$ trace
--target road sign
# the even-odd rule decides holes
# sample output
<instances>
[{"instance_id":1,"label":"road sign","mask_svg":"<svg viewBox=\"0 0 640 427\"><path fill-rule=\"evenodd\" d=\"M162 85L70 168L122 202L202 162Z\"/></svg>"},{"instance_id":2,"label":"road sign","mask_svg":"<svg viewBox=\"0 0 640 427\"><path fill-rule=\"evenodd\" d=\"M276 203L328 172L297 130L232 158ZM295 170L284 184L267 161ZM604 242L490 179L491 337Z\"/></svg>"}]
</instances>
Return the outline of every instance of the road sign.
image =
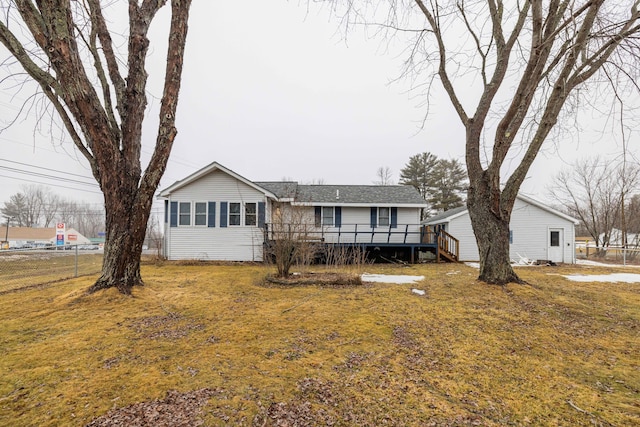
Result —
<instances>
[{"instance_id":1,"label":"road sign","mask_svg":"<svg viewBox=\"0 0 640 427\"><path fill-rule=\"evenodd\" d=\"M65 242L65 223L57 223L56 228L56 245L59 246L64 246Z\"/></svg>"}]
</instances>

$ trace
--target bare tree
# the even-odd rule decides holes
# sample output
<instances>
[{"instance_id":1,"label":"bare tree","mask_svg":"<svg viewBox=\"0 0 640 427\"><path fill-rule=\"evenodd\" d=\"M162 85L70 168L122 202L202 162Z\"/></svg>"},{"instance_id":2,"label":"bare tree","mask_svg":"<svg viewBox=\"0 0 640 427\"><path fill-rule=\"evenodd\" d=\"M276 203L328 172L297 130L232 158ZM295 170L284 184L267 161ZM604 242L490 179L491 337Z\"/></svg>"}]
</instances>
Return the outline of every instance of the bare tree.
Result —
<instances>
[{"instance_id":1,"label":"bare tree","mask_svg":"<svg viewBox=\"0 0 640 427\"><path fill-rule=\"evenodd\" d=\"M566 103L572 96L578 96L577 88L634 83L638 68L639 1L619 2L600 0L566 0L507 2L496 0L476 1L395 0L387 2L388 10L378 3L346 1L348 18L342 22L377 22L378 17L385 17L380 30L416 35L405 68L418 87L433 88L432 82L439 80L465 130L465 154L469 183L467 203L480 255L479 279L489 283L500 284L521 281L510 266L509 247L509 225L512 209L521 185L543 144L563 113L573 114L580 110Z\"/></svg>"},{"instance_id":2,"label":"bare tree","mask_svg":"<svg viewBox=\"0 0 640 427\"><path fill-rule=\"evenodd\" d=\"M381 166L377 169L376 174L377 180L374 181L374 184L379 185L386 186L394 184L393 179L393 174L390 168L387 166L383 167Z\"/></svg>"},{"instance_id":3,"label":"bare tree","mask_svg":"<svg viewBox=\"0 0 640 427\"><path fill-rule=\"evenodd\" d=\"M30 227L36 227L39 225L42 213L45 196L45 191L42 186L30 185L24 185L21 192L23 194L25 203L24 217L25 219L25 226Z\"/></svg>"},{"instance_id":4,"label":"bare tree","mask_svg":"<svg viewBox=\"0 0 640 427\"><path fill-rule=\"evenodd\" d=\"M97 237L99 232L103 231L105 227L104 219L105 217L103 209L94 207L90 204L84 203L74 203L75 210L71 214L71 219L70 224L73 224L80 233L87 237Z\"/></svg>"},{"instance_id":5,"label":"bare tree","mask_svg":"<svg viewBox=\"0 0 640 427\"><path fill-rule=\"evenodd\" d=\"M164 237L162 233L162 226L159 217L155 215L151 215L149 221L147 225L146 240L148 247L156 250L156 258L160 260L163 256L163 251L162 253Z\"/></svg>"},{"instance_id":6,"label":"bare tree","mask_svg":"<svg viewBox=\"0 0 640 427\"><path fill-rule=\"evenodd\" d=\"M550 189L551 195L561 204L565 206L569 214L577 218L585 228L596 244L599 254L602 247L608 246L612 229L620 210L620 196L618 190L617 177L610 162L605 162L596 158L580 160L569 170L562 171L556 176L554 185Z\"/></svg>"},{"instance_id":7,"label":"bare tree","mask_svg":"<svg viewBox=\"0 0 640 427\"><path fill-rule=\"evenodd\" d=\"M156 14L165 4L167 0L128 0L128 33L126 59L121 60L116 50L120 44L113 42L108 23L118 21L106 15L125 2L101 2L97 0L74 1L30 0L3 1L0 6L4 21L0 22L0 40L30 78L35 81L57 113L73 143L87 160L104 196L106 215L106 239L102 274L89 291L117 287L122 293L129 294L133 286L143 284L140 272L140 257L154 193L164 172L176 134L175 117L183 65L190 0L172 0L164 85L154 151L144 173L140 160L143 122L147 103L146 93L147 75L145 64L150 44L147 34ZM3 65L12 66L7 60Z\"/></svg>"},{"instance_id":8,"label":"bare tree","mask_svg":"<svg viewBox=\"0 0 640 427\"><path fill-rule=\"evenodd\" d=\"M312 211L305 207L293 206L286 204L280 204L275 206L271 216L273 222L266 225L267 234L265 259L275 264L277 271L277 276L285 278L290 275L290 269L295 265L309 265L318 252L317 230L315 226L315 219Z\"/></svg>"},{"instance_id":9,"label":"bare tree","mask_svg":"<svg viewBox=\"0 0 640 427\"><path fill-rule=\"evenodd\" d=\"M42 213L42 223L43 227L50 227L53 222L56 218L58 214L59 207L61 200L60 196L56 194L49 190L47 190L44 195Z\"/></svg>"},{"instance_id":10,"label":"bare tree","mask_svg":"<svg viewBox=\"0 0 640 427\"><path fill-rule=\"evenodd\" d=\"M624 166L598 158L578 160L570 169L561 172L556 176L554 185L550 189L551 194L560 204L564 205L568 213L578 219L596 244L597 254L604 255L603 249L609 246L612 237L622 238L623 246L627 232L626 227L622 229L622 236L613 236L615 227L625 223L622 217L623 207L625 200L631 199L640 179L640 171L638 167Z\"/></svg>"}]
</instances>

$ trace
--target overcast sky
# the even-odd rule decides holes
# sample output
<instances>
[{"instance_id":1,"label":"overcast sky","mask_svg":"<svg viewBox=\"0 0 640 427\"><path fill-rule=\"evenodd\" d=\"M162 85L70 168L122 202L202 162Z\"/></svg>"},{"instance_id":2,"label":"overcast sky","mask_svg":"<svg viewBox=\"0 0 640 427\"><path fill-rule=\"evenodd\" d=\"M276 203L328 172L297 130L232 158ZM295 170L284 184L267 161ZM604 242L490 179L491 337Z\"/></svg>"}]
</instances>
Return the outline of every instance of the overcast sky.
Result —
<instances>
[{"instance_id":1,"label":"overcast sky","mask_svg":"<svg viewBox=\"0 0 640 427\"><path fill-rule=\"evenodd\" d=\"M324 12L286 1L215 2L195 0L192 7L184 74L177 117L178 136L160 190L215 160L251 180L279 180L285 178L305 183L321 180L328 184L372 184L379 166L389 167L398 182L400 170L412 155L428 151L442 158L455 158L464 163L464 129L444 96L432 98L431 113L422 127L425 111L418 93L408 93L409 81L392 82L400 73L403 60L399 45L388 46L377 40L366 40L361 31L353 31L345 41L338 29L338 22ZM101 204L102 199L97 186L78 182L93 182L87 164L68 141L60 145L60 136L52 135L46 126L43 132L35 132L33 111L0 134L0 202L5 201L23 185L33 183L49 185L62 196ZM619 143L591 132L566 136L567 141L550 141L535 163L522 191L544 201L549 179L578 155L619 152ZM148 67L150 76L149 105L156 115L161 87L158 83L164 71L164 47L152 49ZM0 109L4 123L13 116L28 95L25 90L13 98L3 86ZM143 153L150 153L149 143L155 140L155 129L150 124L144 138L147 145ZM595 130L595 126L586 124L585 131ZM637 134L630 142L637 147Z\"/></svg>"}]
</instances>

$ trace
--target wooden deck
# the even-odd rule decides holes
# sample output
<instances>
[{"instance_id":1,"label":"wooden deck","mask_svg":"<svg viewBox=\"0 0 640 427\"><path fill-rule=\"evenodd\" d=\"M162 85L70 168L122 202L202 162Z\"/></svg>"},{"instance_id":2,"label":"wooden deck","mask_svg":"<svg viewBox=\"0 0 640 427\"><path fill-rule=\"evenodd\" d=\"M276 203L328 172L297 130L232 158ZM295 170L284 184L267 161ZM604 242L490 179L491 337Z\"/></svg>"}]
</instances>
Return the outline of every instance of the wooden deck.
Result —
<instances>
[{"instance_id":1,"label":"wooden deck","mask_svg":"<svg viewBox=\"0 0 640 427\"><path fill-rule=\"evenodd\" d=\"M312 242L324 246L336 246L348 248L359 248L363 250L373 258L380 254L384 260L383 254L396 254L395 258L404 257L409 263L416 263L418 252L430 252L434 254L436 262L459 262L459 241L443 230L433 229L431 227L413 224L406 224L395 227L373 227L356 224L345 224L340 227L310 227L302 226L265 224L265 244L282 239L293 239L308 242Z\"/></svg>"}]
</instances>

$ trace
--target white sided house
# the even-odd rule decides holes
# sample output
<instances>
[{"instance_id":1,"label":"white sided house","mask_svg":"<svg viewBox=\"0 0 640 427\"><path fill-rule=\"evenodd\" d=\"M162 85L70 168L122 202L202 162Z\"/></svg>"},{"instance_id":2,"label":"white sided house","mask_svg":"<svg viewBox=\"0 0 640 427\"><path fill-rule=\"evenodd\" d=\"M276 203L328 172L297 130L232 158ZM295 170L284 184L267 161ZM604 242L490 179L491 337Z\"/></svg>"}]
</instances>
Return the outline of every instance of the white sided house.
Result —
<instances>
[{"instance_id":1,"label":"white sided house","mask_svg":"<svg viewBox=\"0 0 640 427\"><path fill-rule=\"evenodd\" d=\"M513 262L519 262L524 259L531 260L548 260L557 263L575 263L575 227L577 220L526 196L518 195L513 208L510 224L510 256ZM422 223L436 229L441 228L453 235L459 240L459 260L464 261L479 261L478 249L467 208L465 206L450 210L427 219Z\"/></svg>"},{"instance_id":2,"label":"white sided house","mask_svg":"<svg viewBox=\"0 0 640 427\"><path fill-rule=\"evenodd\" d=\"M412 254L423 249L425 239L420 221L420 212L427 205L417 190L410 186L338 185L300 185L295 182L269 182L251 181L215 162L159 192L159 197L165 201L164 235L164 255L171 260L262 261L265 244L276 236L272 233L274 220L280 218L283 212L302 211L306 217L307 237L322 244L357 245L367 250L393 249Z\"/></svg>"}]
</instances>

